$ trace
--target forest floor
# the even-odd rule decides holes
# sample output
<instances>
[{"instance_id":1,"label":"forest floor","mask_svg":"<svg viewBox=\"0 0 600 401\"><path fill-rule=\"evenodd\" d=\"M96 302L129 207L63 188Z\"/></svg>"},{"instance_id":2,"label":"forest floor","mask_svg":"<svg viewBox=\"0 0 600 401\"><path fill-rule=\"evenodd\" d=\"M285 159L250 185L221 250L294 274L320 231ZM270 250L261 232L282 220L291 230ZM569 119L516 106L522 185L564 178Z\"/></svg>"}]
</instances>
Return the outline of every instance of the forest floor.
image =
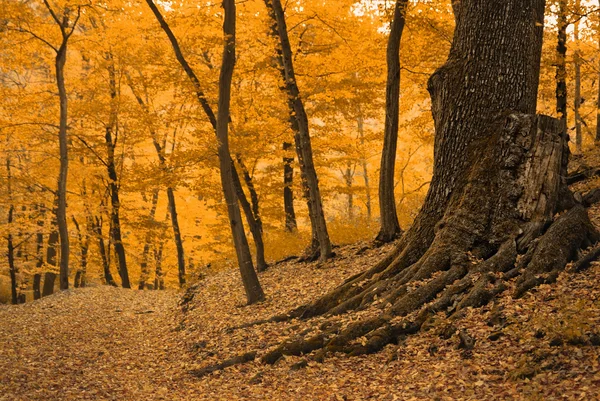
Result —
<instances>
[{"instance_id":1,"label":"forest floor","mask_svg":"<svg viewBox=\"0 0 600 401\"><path fill-rule=\"evenodd\" d=\"M23 305L0 307L0 400L319 400L444 400L477 399L587 400L600 399L600 339L589 335L600 327L600 264L595 264L585 273L564 272L556 285L543 286L521 299L503 298L495 304L478 310L470 310L454 324L476 339L475 348L469 352L458 349L458 336L442 339L443 320L421 334L409 337L401 345L391 345L378 354L361 357L334 356L319 364L312 362L300 370L293 367L301 358L289 357L269 367L257 361L229 368L198 379L189 373L193 370L254 349L262 351L315 322L272 323L231 332L227 328L280 313L323 293L349 275L362 269L385 255L390 246L355 254L363 248L357 244L338 249L339 257L326 264L298 264L290 262L275 266L261 276L269 300L257 305L243 306L244 297L236 272L223 272L211 275L202 280L186 313L177 305L181 294L176 292L124 290L106 286L71 290ZM486 324L500 309L503 316L502 328ZM354 317L348 316L338 318L343 321Z\"/></svg>"},{"instance_id":2,"label":"forest floor","mask_svg":"<svg viewBox=\"0 0 600 401\"><path fill-rule=\"evenodd\" d=\"M273 266L259 277L267 294L266 302L244 307L244 295L237 271L215 272L200 280L184 310L179 303L182 294L174 291L148 291L126 290L105 286L70 290L24 305L0 306L0 400L322 400L499 400L512 399L535 400L600 400L600 264L594 263L588 271L576 273L567 269L554 285L542 285L519 300L506 296L481 309L469 309L452 324L476 340L474 349L467 351L458 348L459 335L445 335L449 323L441 317L419 334L407 338L375 355L359 357L331 356L322 363L310 362L299 368L297 364L302 358L287 357L268 367L257 361L232 367L198 378L191 374L194 370L255 349L259 355L291 335L312 330L327 319L265 324L237 330L229 328L288 311L325 293L351 275L372 265L385 256L393 245L372 249L358 243L336 249L337 257L326 263L297 263L290 261ZM367 311L334 318L342 326L371 312ZM594 223L600 226L600 206L595 206L590 211ZM579 185L582 189L600 186L600 178Z\"/></svg>"}]
</instances>

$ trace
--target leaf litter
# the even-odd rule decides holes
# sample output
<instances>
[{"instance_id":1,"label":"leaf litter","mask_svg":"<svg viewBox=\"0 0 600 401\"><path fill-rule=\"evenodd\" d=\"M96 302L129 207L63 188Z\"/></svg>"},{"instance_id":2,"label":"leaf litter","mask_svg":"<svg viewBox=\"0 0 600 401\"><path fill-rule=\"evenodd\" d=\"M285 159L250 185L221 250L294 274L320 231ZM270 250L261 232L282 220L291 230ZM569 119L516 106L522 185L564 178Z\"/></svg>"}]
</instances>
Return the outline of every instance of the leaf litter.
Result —
<instances>
[{"instance_id":1,"label":"leaf litter","mask_svg":"<svg viewBox=\"0 0 600 401\"><path fill-rule=\"evenodd\" d=\"M258 351L258 357L287 337L316 332L325 321L343 326L375 312L368 310L328 319L321 317L305 321L270 323L235 330L231 328L282 313L322 295L351 275L363 270L385 256L393 245L366 250L361 243L337 248L338 257L324 264L287 262L273 266L260 276L268 297L265 302L244 307L244 294L236 271L226 271L208 275L195 286L185 312L178 304L182 294L175 291L147 291L125 290L106 286L69 290L29 304L0 307L0 400L406 400L501 400L505 399L576 400L600 399L600 265L596 263L585 273L564 272L555 285L544 285L520 300L504 297L481 309L467 309L458 319L448 322L441 314L420 334L401 339L398 345L390 345L378 354L360 357L333 355L321 363L297 357L286 357L272 366L263 365L257 360L197 378L190 373L198 369L250 351ZM472 349L459 348L461 333L474 342Z\"/></svg>"}]
</instances>

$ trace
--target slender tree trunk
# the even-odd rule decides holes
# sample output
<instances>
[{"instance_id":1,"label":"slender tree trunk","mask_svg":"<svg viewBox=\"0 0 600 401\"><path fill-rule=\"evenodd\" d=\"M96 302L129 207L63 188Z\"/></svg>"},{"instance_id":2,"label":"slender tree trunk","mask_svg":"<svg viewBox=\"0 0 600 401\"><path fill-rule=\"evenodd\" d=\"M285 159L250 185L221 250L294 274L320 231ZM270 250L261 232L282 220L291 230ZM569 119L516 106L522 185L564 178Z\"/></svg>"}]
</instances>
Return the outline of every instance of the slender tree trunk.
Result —
<instances>
[{"instance_id":1,"label":"slender tree trunk","mask_svg":"<svg viewBox=\"0 0 600 401\"><path fill-rule=\"evenodd\" d=\"M179 225L175 200L174 191L172 187L167 187L168 202L176 247L177 248L178 266L178 275L180 288L184 286L186 282L185 259L182 238Z\"/></svg>"},{"instance_id":2,"label":"slender tree trunk","mask_svg":"<svg viewBox=\"0 0 600 401\"><path fill-rule=\"evenodd\" d=\"M46 250L46 263L53 268L57 266L58 263L57 258L58 254L57 249L59 245L59 236L57 220L58 197L55 197L54 204L52 211L52 217L50 226L51 230L48 238L48 242ZM44 275L44 281L42 291L42 297L44 297L53 294L56 275L54 272L46 272Z\"/></svg>"},{"instance_id":3,"label":"slender tree trunk","mask_svg":"<svg viewBox=\"0 0 600 401\"><path fill-rule=\"evenodd\" d=\"M165 290L164 279L162 269L162 259L164 244L162 240L159 245L158 249L156 249L154 253L155 261L155 275L154 286L155 290Z\"/></svg>"},{"instance_id":4,"label":"slender tree trunk","mask_svg":"<svg viewBox=\"0 0 600 401\"><path fill-rule=\"evenodd\" d=\"M390 242L399 236L402 231L398 221L394 193L394 176L398 135L399 115L400 80L400 45L405 22L405 16L408 0L396 0L394 14L391 25L386 54L387 62L386 109L384 140L379 177L379 200L381 228L376 241L385 242Z\"/></svg>"},{"instance_id":5,"label":"slender tree trunk","mask_svg":"<svg viewBox=\"0 0 600 401\"><path fill-rule=\"evenodd\" d=\"M283 168L284 174L283 179L284 186L283 193L285 220L285 229L289 232L295 232L297 229L297 225L293 201L294 201L292 188L293 184L293 164L294 158L286 155L292 149L292 144L288 142L283 142L283 149L286 154L283 158Z\"/></svg>"},{"instance_id":6,"label":"slender tree trunk","mask_svg":"<svg viewBox=\"0 0 600 401\"><path fill-rule=\"evenodd\" d=\"M576 147L576 152L580 154L582 151L582 126L580 113L581 97L581 63L579 50L574 51L575 86L574 112L575 116L576 137L575 141ZM579 19L574 24L574 33L573 31L575 46L579 46ZM575 4L575 10L578 15L580 12L580 0L577 0Z\"/></svg>"},{"instance_id":7,"label":"slender tree trunk","mask_svg":"<svg viewBox=\"0 0 600 401\"><path fill-rule=\"evenodd\" d=\"M78 288L81 287L85 287L86 283L87 258L88 254L89 244L89 236L87 232L82 232L81 228L74 215L72 219L77 231L80 245L80 266L76 273L74 283L74 287Z\"/></svg>"},{"instance_id":8,"label":"slender tree trunk","mask_svg":"<svg viewBox=\"0 0 600 401\"><path fill-rule=\"evenodd\" d=\"M150 229L148 229L146 234L144 246L142 256L140 269L141 271L139 284L138 289L141 290L145 289L148 278L149 277L148 264L149 255L151 246L152 234ZM153 191L152 195L150 212L148 218L148 223L152 225L155 221L155 218L159 194L159 189L157 188Z\"/></svg>"},{"instance_id":9,"label":"slender tree trunk","mask_svg":"<svg viewBox=\"0 0 600 401\"><path fill-rule=\"evenodd\" d=\"M258 197L253 185L252 179L242 163L241 157L238 156L238 161L244 175L244 179L251 195L252 205L248 202L243 190L239 176L235 167L232 167L233 180L239 203L246 217L246 220L255 244L256 256L256 268L258 272L266 271L268 265L265 260L264 249L262 221L260 218L258 204Z\"/></svg>"},{"instance_id":10,"label":"slender tree trunk","mask_svg":"<svg viewBox=\"0 0 600 401\"><path fill-rule=\"evenodd\" d=\"M38 204L37 208L40 214L40 216L37 222L38 230L41 230L36 233L36 272L33 278L33 292L34 300L41 299L41 270L43 266L44 262L43 250L44 244L44 236L42 231L44 224L44 220L43 218L45 209L43 204Z\"/></svg>"},{"instance_id":11,"label":"slender tree trunk","mask_svg":"<svg viewBox=\"0 0 600 401\"><path fill-rule=\"evenodd\" d=\"M152 0L146 0L162 28L167 35L170 41L177 59L188 76L194 87L197 99L203 109L215 131L219 145L219 161L221 169L220 173L223 186L223 190L227 204L234 245L243 282L249 304L253 303L264 298L264 294L254 270L246 236L244 231L234 186L232 169L235 167L228 148L228 126L230 119L229 110L230 88L235 58L235 2L228 0L224 0L225 18L223 28L225 35L224 56L220 75L219 96L219 118L215 116L208 102L195 73L184 57L178 42L169 26ZM235 199L229 199L233 195Z\"/></svg>"},{"instance_id":12,"label":"slender tree trunk","mask_svg":"<svg viewBox=\"0 0 600 401\"><path fill-rule=\"evenodd\" d=\"M7 221L8 226L7 245L7 252L9 268L9 272L11 281L11 296L12 304L17 304L18 302L17 284L15 260L12 227L14 215L14 207L12 198L12 184L11 163L10 158L8 155L6 160L7 180L7 188L9 200L9 207Z\"/></svg>"},{"instance_id":13,"label":"slender tree trunk","mask_svg":"<svg viewBox=\"0 0 600 401\"><path fill-rule=\"evenodd\" d=\"M253 267L251 255L241 219L241 215L237 199L233 178L231 158L228 139L228 127L230 119L230 98L231 84L235 61L236 8L234 0L223 0L224 16L223 30L224 38L224 46L222 63L219 81L219 95L217 121L217 136L219 141L218 150L222 185L226 203L238 261L247 296L248 305L264 299L264 294Z\"/></svg>"},{"instance_id":14,"label":"slender tree trunk","mask_svg":"<svg viewBox=\"0 0 600 401\"><path fill-rule=\"evenodd\" d=\"M596 109L597 113L596 118L596 132L595 141L596 145L600 144L600 51L599 49L598 57L598 77L597 84L598 88L597 95ZM600 20L598 26L597 36L598 44L600 50ZM600 0L599 5L600 7Z\"/></svg>"},{"instance_id":15,"label":"slender tree trunk","mask_svg":"<svg viewBox=\"0 0 600 401\"><path fill-rule=\"evenodd\" d=\"M352 222L354 219L354 198L352 190L353 178L354 173L350 162L349 161L346 170L344 174L344 178L348 192L347 197L347 211L349 222Z\"/></svg>"},{"instance_id":16,"label":"slender tree trunk","mask_svg":"<svg viewBox=\"0 0 600 401\"><path fill-rule=\"evenodd\" d=\"M285 77L284 81L290 103L293 107L295 119L298 125L295 134L296 148L302 173L302 177L307 189L309 214L313 233L312 246L315 246L321 260L325 260L332 256L332 248L325 220L321 196L318 184L318 179L314 165L308 119L296 80L293 62L293 56L289 40L284 11L280 0L264 0L273 21L276 22L277 34L281 51L280 56L280 61Z\"/></svg>"},{"instance_id":17,"label":"slender tree trunk","mask_svg":"<svg viewBox=\"0 0 600 401\"><path fill-rule=\"evenodd\" d=\"M111 238L113 242L115 254L117 259L118 271L123 288L131 288L126 260L126 255L121 233L119 183L117 172L115 156L115 151L118 138L117 105L116 106L117 98L116 75L112 59L112 55L108 53L108 59L110 63L108 68L111 103L111 107L109 121L105 129L105 139L107 150L107 158L106 162L108 171L111 206L110 214L111 218Z\"/></svg>"},{"instance_id":18,"label":"slender tree trunk","mask_svg":"<svg viewBox=\"0 0 600 401\"><path fill-rule=\"evenodd\" d=\"M567 29L568 25L567 18L567 0L559 0L559 6L557 18L557 25L558 33L557 44L556 81L556 94L557 106L556 108L559 118L564 121L565 127L567 123L567 90L566 79L567 75L566 68L567 38Z\"/></svg>"},{"instance_id":19,"label":"slender tree trunk","mask_svg":"<svg viewBox=\"0 0 600 401\"><path fill-rule=\"evenodd\" d=\"M117 286L117 285L110 271L110 265L109 252L106 246L102 230L102 220L97 217L93 218L91 229L93 233L96 238L102 262L103 270L103 274L105 281L106 285Z\"/></svg>"},{"instance_id":20,"label":"slender tree trunk","mask_svg":"<svg viewBox=\"0 0 600 401\"><path fill-rule=\"evenodd\" d=\"M177 213L176 202L174 194L174 190L172 186L167 187L168 206L170 213L175 245L176 245L178 265L178 275L180 287L184 286L186 282L186 277L185 256L182 237ZM165 153L165 143L161 144L159 141L157 133L151 124L150 128L150 132L155 149L158 157L161 170L165 173L170 172ZM128 76L129 85L133 92L135 97L147 116L150 117L150 109L142 97L136 91L130 78Z\"/></svg>"},{"instance_id":21,"label":"slender tree trunk","mask_svg":"<svg viewBox=\"0 0 600 401\"><path fill-rule=\"evenodd\" d=\"M64 67L66 62L67 48L67 42L63 39L63 43L57 52L56 59L56 74L60 103L59 143L60 151L60 165L57 196L58 196L58 205L56 214L60 240L60 290L68 289L69 283L69 257L70 253L68 229L66 212L67 204L66 200L67 190L68 164L68 145L67 120L68 116L67 107L67 96L64 78Z\"/></svg>"},{"instance_id":22,"label":"slender tree trunk","mask_svg":"<svg viewBox=\"0 0 600 401\"><path fill-rule=\"evenodd\" d=\"M371 195L370 180L369 182L368 167L367 160L364 148L365 147L364 128L364 121L362 113L359 106L359 110L357 118L357 125L361 147L361 153L360 157L361 165L363 172L363 176L365 188L366 205L368 222L370 223L372 216Z\"/></svg>"}]
</instances>

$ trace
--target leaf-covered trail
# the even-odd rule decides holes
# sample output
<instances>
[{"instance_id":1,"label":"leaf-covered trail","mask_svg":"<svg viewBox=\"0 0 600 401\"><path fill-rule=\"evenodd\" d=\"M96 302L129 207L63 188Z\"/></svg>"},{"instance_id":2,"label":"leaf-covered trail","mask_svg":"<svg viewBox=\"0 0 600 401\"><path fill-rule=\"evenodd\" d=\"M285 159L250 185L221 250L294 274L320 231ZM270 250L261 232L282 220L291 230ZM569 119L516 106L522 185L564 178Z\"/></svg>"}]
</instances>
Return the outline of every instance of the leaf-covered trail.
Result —
<instances>
[{"instance_id":1,"label":"leaf-covered trail","mask_svg":"<svg viewBox=\"0 0 600 401\"><path fill-rule=\"evenodd\" d=\"M68 291L35 302L17 306L0 306L0 400L150 400L173 399L172 387L183 348L176 345L172 329L172 317L178 297L172 292L125 290L103 286Z\"/></svg>"}]
</instances>

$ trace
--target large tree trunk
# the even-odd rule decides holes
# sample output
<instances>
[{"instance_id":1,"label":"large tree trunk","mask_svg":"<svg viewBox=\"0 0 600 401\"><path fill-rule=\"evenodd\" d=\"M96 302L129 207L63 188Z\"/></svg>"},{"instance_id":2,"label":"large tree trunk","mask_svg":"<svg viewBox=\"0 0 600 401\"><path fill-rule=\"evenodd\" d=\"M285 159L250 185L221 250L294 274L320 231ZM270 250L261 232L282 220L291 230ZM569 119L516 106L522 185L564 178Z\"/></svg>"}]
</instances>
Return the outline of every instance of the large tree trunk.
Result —
<instances>
[{"instance_id":1,"label":"large tree trunk","mask_svg":"<svg viewBox=\"0 0 600 401\"><path fill-rule=\"evenodd\" d=\"M292 148L292 144L288 142L283 142L283 151L287 153L283 156L283 166L284 178L283 182L284 186L283 191L284 208L285 218L285 229L289 232L295 232L297 229L297 225L294 206L294 199L292 187L293 185L293 164L294 158L287 155L287 154Z\"/></svg>"},{"instance_id":2,"label":"large tree trunk","mask_svg":"<svg viewBox=\"0 0 600 401\"><path fill-rule=\"evenodd\" d=\"M517 277L513 296L518 297L534 286L555 281L559 273L583 249L599 239L600 235L591 224L583 205L577 204L567 187L565 178L569 152L564 120L535 115L544 17L544 0L508 0L500 3L483 0L462 0L453 3L456 20L454 38L447 62L433 74L429 82L435 126L434 167L432 182L424 205L414 223L390 255L371 269L348 279L341 286L314 302L266 321L277 321L321 315L334 315L371 306L381 309L380 316L356 321L343 330L318 320L316 334L287 341L268 351L261 360L272 364L284 355L300 355L318 351L310 356L319 361L330 352L342 352L354 355L376 352L400 336L416 333L427 320L440 311L450 315L466 307L480 307L507 289L507 280Z\"/></svg>"},{"instance_id":3,"label":"large tree trunk","mask_svg":"<svg viewBox=\"0 0 600 401\"><path fill-rule=\"evenodd\" d=\"M118 266L118 272L121 279L122 288L131 288L126 259L126 255L121 232L119 182L117 172L115 153L118 138L117 105L117 88L116 75L111 54L109 53L107 57L109 64L108 70L109 74L109 85L111 102L110 109L109 121L105 128L105 139L107 150L107 158L106 162L109 180L109 189L111 205L110 215L111 219L111 228L110 233L113 244Z\"/></svg>"},{"instance_id":4,"label":"large tree trunk","mask_svg":"<svg viewBox=\"0 0 600 401\"><path fill-rule=\"evenodd\" d=\"M268 11L276 25L280 49L278 54L284 77L285 86L288 96L289 104L293 109L293 119L297 125L292 120L292 129L294 129L297 154L301 170L303 182L306 188L307 199L312 231L311 253L319 254L320 260L327 260L332 254L332 248L327 229L316 171L314 166L311 142L309 131L308 119L296 80L293 63L293 56L289 40L285 16L280 0L265 0Z\"/></svg>"},{"instance_id":5,"label":"large tree trunk","mask_svg":"<svg viewBox=\"0 0 600 401\"><path fill-rule=\"evenodd\" d=\"M405 16L408 0L396 0L393 18L391 25L386 54L387 62L386 109L384 139L379 178L379 200L381 228L376 239L381 242L389 242L398 237L402 232L398 221L394 192L395 185L394 178L398 134L399 116L400 78L400 45L405 22Z\"/></svg>"}]
</instances>

